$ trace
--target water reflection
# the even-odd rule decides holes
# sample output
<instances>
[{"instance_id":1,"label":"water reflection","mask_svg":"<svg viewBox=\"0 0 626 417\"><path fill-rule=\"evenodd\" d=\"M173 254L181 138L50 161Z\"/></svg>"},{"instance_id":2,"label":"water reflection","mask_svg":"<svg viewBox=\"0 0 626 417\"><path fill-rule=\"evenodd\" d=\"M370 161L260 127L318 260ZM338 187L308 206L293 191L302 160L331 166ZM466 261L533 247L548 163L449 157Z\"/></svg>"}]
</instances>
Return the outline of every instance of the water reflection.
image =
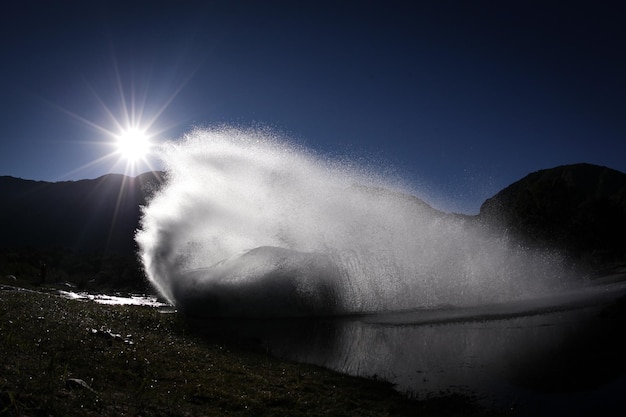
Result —
<instances>
[{"instance_id":1,"label":"water reflection","mask_svg":"<svg viewBox=\"0 0 626 417\"><path fill-rule=\"evenodd\" d=\"M111 305L129 305L153 307L162 308L169 307L169 304L164 303L154 296L134 294L120 295L96 294L92 294L85 292L76 292L72 291L58 290L58 294L62 297L75 300L92 301L100 304Z\"/></svg>"},{"instance_id":2,"label":"water reflection","mask_svg":"<svg viewBox=\"0 0 626 417\"><path fill-rule=\"evenodd\" d=\"M336 319L310 320L238 321L218 322L243 337L256 338L274 354L281 357L322 366L353 375L380 378L395 383L399 390L420 398L450 393L475 394L483 404L501 409L514 410L516 415L575 415L589 413L609 415L617 408L626 405L620 392L626 387L626 362L623 354L626 344L620 333L626 323L626 302L613 291L613 299L595 297L593 305L573 305L566 308L529 311L528 315L506 314L488 320L480 315L464 320L445 320L453 313L439 312L424 323L411 319L410 315L429 316L423 313L411 313L404 322L397 316L393 319L383 316L365 316Z\"/></svg>"}]
</instances>

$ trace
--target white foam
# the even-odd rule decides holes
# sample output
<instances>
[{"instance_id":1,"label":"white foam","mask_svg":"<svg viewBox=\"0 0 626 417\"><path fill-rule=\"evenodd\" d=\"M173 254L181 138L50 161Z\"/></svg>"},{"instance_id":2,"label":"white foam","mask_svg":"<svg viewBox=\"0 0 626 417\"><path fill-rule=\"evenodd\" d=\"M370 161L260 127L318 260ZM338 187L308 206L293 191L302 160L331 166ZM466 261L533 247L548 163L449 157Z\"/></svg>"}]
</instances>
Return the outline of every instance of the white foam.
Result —
<instances>
[{"instance_id":1,"label":"white foam","mask_svg":"<svg viewBox=\"0 0 626 417\"><path fill-rule=\"evenodd\" d=\"M167 172L167 183L144 210L141 229L136 236L145 270L150 280L177 308L206 312L211 315L292 315L384 311L441 305L472 305L517 299L544 292L559 284L562 273L555 254L528 252L506 237L498 237L459 217L443 216L411 196L409 191L375 172L368 171L349 161L340 162L320 157L268 132L224 128L193 131L179 142L165 146L162 156Z\"/></svg>"}]
</instances>

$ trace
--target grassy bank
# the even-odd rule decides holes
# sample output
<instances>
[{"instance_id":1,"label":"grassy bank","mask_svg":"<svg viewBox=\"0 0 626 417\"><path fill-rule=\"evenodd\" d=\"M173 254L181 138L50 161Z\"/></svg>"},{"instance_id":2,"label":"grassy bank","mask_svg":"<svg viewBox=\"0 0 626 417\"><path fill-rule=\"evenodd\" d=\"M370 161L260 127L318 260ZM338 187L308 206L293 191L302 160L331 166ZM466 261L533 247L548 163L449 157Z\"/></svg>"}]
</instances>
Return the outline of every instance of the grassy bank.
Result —
<instances>
[{"instance_id":1,"label":"grassy bank","mask_svg":"<svg viewBox=\"0 0 626 417\"><path fill-rule=\"evenodd\" d=\"M130 415L154 416L271 415L343 415L366 416L403 415L472 415L479 411L464 398L451 398L418 402L403 397L385 383L342 375L317 367L281 361L265 353L228 342L211 341L196 335L178 314L163 314L149 307L109 306L70 300L39 292L5 290L0 292L0 412L1 416Z\"/></svg>"}]
</instances>

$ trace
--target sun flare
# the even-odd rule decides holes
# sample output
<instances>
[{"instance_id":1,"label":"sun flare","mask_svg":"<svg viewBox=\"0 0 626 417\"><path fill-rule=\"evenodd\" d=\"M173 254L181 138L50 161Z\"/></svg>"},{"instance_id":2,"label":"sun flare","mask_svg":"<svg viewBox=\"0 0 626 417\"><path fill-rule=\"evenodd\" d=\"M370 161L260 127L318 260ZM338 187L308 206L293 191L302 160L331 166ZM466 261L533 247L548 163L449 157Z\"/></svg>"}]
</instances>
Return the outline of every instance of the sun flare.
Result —
<instances>
[{"instance_id":1,"label":"sun flare","mask_svg":"<svg viewBox=\"0 0 626 417\"><path fill-rule=\"evenodd\" d=\"M117 152L125 159L130 162L139 161L137 160L145 159L150 150L151 144L148 136L145 131L138 128L129 128L117 136Z\"/></svg>"}]
</instances>

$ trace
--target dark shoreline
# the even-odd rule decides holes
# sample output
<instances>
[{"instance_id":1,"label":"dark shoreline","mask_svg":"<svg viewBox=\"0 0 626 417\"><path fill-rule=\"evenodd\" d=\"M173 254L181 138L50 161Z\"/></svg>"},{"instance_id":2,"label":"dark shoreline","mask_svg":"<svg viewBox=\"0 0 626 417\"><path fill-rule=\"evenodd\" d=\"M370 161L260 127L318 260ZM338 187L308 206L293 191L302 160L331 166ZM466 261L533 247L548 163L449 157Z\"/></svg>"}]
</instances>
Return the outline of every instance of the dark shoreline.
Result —
<instances>
[{"instance_id":1,"label":"dark shoreline","mask_svg":"<svg viewBox=\"0 0 626 417\"><path fill-rule=\"evenodd\" d=\"M347 376L318 367L280 360L248 345L199 337L177 314L161 314L153 308L132 306L113 306L69 300L32 290L0 291L0 330L3 335L0 347L0 410L5 415L110 415L131 414L180 416L199 415L401 415L490 415L469 397L449 396L423 401L412 400L394 390L392 385L385 382Z\"/></svg>"}]
</instances>

